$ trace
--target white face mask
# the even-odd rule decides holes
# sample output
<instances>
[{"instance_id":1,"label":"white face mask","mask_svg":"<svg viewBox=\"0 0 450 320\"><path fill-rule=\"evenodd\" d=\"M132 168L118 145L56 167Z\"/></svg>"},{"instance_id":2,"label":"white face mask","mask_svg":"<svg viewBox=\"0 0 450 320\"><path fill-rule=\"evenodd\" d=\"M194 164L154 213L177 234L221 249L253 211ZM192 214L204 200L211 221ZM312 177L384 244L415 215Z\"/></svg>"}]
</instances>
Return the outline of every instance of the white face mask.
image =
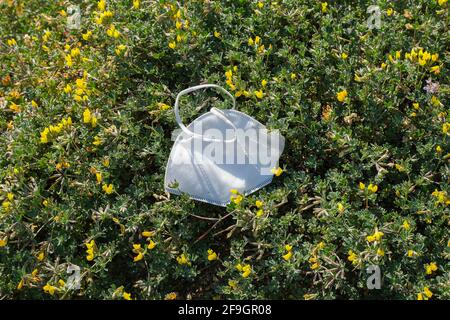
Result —
<instances>
[{"instance_id":1,"label":"white face mask","mask_svg":"<svg viewBox=\"0 0 450 320\"><path fill-rule=\"evenodd\" d=\"M186 193L193 199L225 207L230 201L230 190L234 189L245 195L252 193L270 183L273 178L272 169L278 166L278 160L284 148L284 139L277 131L269 132L266 127L251 117L241 112L235 110L236 103L233 95L223 88L212 84L206 84L189 88L180 92L177 96L174 109L177 122L181 130L176 139L168 161L165 177L165 189L169 192L175 194ZM180 96L204 88L216 88L230 97L233 103L233 108L222 110L213 107L210 111L200 116L187 127L182 123L179 113L179 102Z\"/></svg>"}]
</instances>

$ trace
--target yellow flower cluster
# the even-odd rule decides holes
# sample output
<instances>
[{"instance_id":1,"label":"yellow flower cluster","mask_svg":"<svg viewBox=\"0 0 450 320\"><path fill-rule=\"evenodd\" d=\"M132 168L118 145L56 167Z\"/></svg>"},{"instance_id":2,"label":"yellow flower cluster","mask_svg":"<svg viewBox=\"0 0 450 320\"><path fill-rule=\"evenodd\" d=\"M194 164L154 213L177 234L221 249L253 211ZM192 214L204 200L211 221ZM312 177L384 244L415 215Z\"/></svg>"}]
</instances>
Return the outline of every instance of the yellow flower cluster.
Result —
<instances>
[{"instance_id":1,"label":"yellow flower cluster","mask_svg":"<svg viewBox=\"0 0 450 320\"><path fill-rule=\"evenodd\" d=\"M98 119L97 115L96 114L92 114L90 110L87 108L86 108L83 113L83 122L86 124L91 124L92 127L96 127Z\"/></svg>"},{"instance_id":2,"label":"yellow flower cluster","mask_svg":"<svg viewBox=\"0 0 450 320\"><path fill-rule=\"evenodd\" d=\"M87 261L91 261L94 259L95 255L96 247L97 249L96 244L94 240L90 240L92 241L85 243L85 245L87 249L86 251L87 255L86 257Z\"/></svg>"},{"instance_id":3,"label":"yellow flower cluster","mask_svg":"<svg viewBox=\"0 0 450 320\"><path fill-rule=\"evenodd\" d=\"M412 62L417 62L420 66L424 66L428 63L430 63L438 61L439 57L438 53L434 54L430 53L427 51L425 51L421 48L413 48L410 52L406 52L405 55L405 59L406 59ZM434 72L435 73L439 73L439 66L436 66L438 67L430 70Z\"/></svg>"},{"instance_id":4,"label":"yellow flower cluster","mask_svg":"<svg viewBox=\"0 0 450 320\"><path fill-rule=\"evenodd\" d=\"M116 28L114 24L110 24L110 25L106 32L109 37L112 37L117 39L121 35L120 33Z\"/></svg>"},{"instance_id":5,"label":"yellow flower cluster","mask_svg":"<svg viewBox=\"0 0 450 320\"><path fill-rule=\"evenodd\" d=\"M48 143L57 136L64 130L68 128L72 125L72 121L71 117L69 117L64 119L60 122L55 125L49 125L51 126L45 128L40 134L40 142L44 144Z\"/></svg>"},{"instance_id":6,"label":"yellow flower cluster","mask_svg":"<svg viewBox=\"0 0 450 320\"><path fill-rule=\"evenodd\" d=\"M358 257L358 256L354 251L350 250L348 252L348 258L347 256L348 262L349 260L352 264L353 265L357 265L359 260Z\"/></svg>"},{"instance_id":7,"label":"yellow flower cluster","mask_svg":"<svg viewBox=\"0 0 450 320\"><path fill-rule=\"evenodd\" d=\"M99 25L104 23L109 19L113 17L113 13L112 12L108 10L107 12L106 8L106 4L105 0L101 0L97 3L97 7L99 11L94 12L95 18L94 17L94 22Z\"/></svg>"},{"instance_id":8,"label":"yellow flower cluster","mask_svg":"<svg viewBox=\"0 0 450 320\"><path fill-rule=\"evenodd\" d=\"M87 101L91 92L88 88L86 78L87 80L87 74L85 71L84 74L82 78L80 78L76 79L75 84L75 89L73 90L72 86L69 84L65 85L64 92L68 94L73 92L73 98L76 102Z\"/></svg>"},{"instance_id":9,"label":"yellow flower cluster","mask_svg":"<svg viewBox=\"0 0 450 320\"><path fill-rule=\"evenodd\" d=\"M251 274L252 270L251 265L249 264L245 264L243 265L239 263L239 264L236 265L236 269L240 272L242 277L245 278L246 278Z\"/></svg>"},{"instance_id":10,"label":"yellow flower cluster","mask_svg":"<svg viewBox=\"0 0 450 320\"><path fill-rule=\"evenodd\" d=\"M14 199L14 194L10 192L8 192L6 196L6 198L2 203L2 209L6 212L10 211L12 204L12 203ZM5 244L6 246L6 243Z\"/></svg>"},{"instance_id":11,"label":"yellow flower cluster","mask_svg":"<svg viewBox=\"0 0 450 320\"><path fill-rule=\"evenodd\" d=\"M176 49L177 45L177 43L179 43L187 39L187 33L182 31L184 30L182 29L188 30L189 28L189 20L187 19L183 19L181 10L174 5L170 4L172 5L166 5L166 7L171 18L175 23L175 27L176 33L175 39L169 42L168 46L172 49ZM220 37L220 33L216 32L214 33L216 37Z\"/></svg>"},{"instance_id":12,"label":"yellow flower cluster","mask_svg":"<svg viewBox=\"0 0 450 320\"><path fill-rule=\"evenodd\" d=\"M417 300L427 300L432 297L433 293L430 291L428 287L424 287L422 292L418 293L417 298Z\"/></svg>"},{"instance_id":13,"label":"yellow flower cluster","mask_svg":"<svg viewBox=\"0 0 450 320\"><path fill-rule=\"evenodd\" d=\"M182 254L176 258L179 265L185 265L190 266L191 264L191 263L185 254L184 253Z\"/></svg>"},{"instance_id":14,"label":"yellow flower cluster","mask_svg":"<svg viewBox=\"0 0 450 320\"><path fill-rule=\"evenodd\" d=\"M207 256L208 261L213 261L218 259L217 253L212 250L213 249L208 249L207 252L208 255Z\"/></svg>"},{"instance_id":15,"label":"yellow flower cluster","mask_svg":"<svg viewBox=\"0 0 450 320\"><path fill-rule=\"evenodd\" d=\"M256 213L256 217L260 218L260 217L264 215L264 208L263 210L264 203L262 201L258 200L256 200L255 203L256 208L258 209Z\"/></svg>"},{"instance_id":16,"label":"yellow flower cluster","mask_svg":"<svg viewBox=\"0 0 450 320\"><path fill-rule=\"evenodd\" d=\"M144 251L140 244L133 244L133 247L132 252L136 254L137 254L133 259L134 262L137 262L143 259L144 255Z\"/></svg>"},{"instance_id":17,"label":"yellow flower cluster","mask_svg":"<svg viewBox=\"0 0 450 320\"><path fill-rule=\"evenodd\" d=\"M234 204L238 205L242 202L243 198L244 200L243 195L242 195L235 189L231 189L230 192L231 194L230 199Z\"/></svg>"},{"instance_id":18,"label":"yellow flower cluster","mask_svg":"<svg viewBox=\"0 0 450 320\"><path fill-rule=\"evenodd\" d=\"M367 188L367 190L373 193L376 193L378 190L378 186L371 183L370 183ZM364 183L362 182L360 182L359 185L359 189L363 191L366 190L366 187Z\"/></svg>"},{"instance_id":19,"label":"yellow flower cluster","mask_svg":"<svg viewBox=\"0 0 450 320\"><path fill-rule=\"evenodd\" d=\"M248 45L253 47L256 49L257 53L264 54L266 51L264 43L263 45L261 39L259 36L255 36L254 40L251 36L248 40ZM270 44L269 49L273 48L272 47Z\"/></svg>"},{"instance_id":20,"label":"yellow flower cluster","mask_svg":"<svg viewBox=\"0 0 450 320\"><path fill-rule=\"evenodd\" d=\"M374 234L367 236L366 239L369 243L372 242L380 242L382 238L384 235L384 233L380 231L376 230L374 233Z\"/></svg>"},{"instance_id":21,"label":"yellow flower cluster","mask_svg":"<svg viewBox=\"0 0 450 320\"><path fill-rule=\"evenodd\" d=\"M344 102L348 95L347 89L346 91L345 89L341 91L336 94L336 97L339 102Z\"/></svg>"},{"instance_id":22,"label":"yellow flower cluster","mask_svg":"<svg viewBox=\"0 0 450 320\"><path fill-rule=\"evenodd\" d=\"M16 46L17 44L16 40L13 38L9 39L7 41L8 46L11 47Z\"/></svg>"},{"instance_id":23,"label":"yellow flower cluster","mask_svg":"<svg viewBox=\"0 0 450 320\"><path fill-rule=\"evenodd\" d=\"M434 274L432 273L438 270L438 267L436 263L435 262L431 262L431 263L425 265L426 274L429 275Z\"/></svg>"},{"instance_id":24,"label":"yellow flower cluster","mask_svg":"<svg viewBox=\"0 0 450 320\"><path fill-rule=\"evenodd\" d=\"M438 191L436 188L435 190L432 194L432 196L436 198L436 205L440 204L449 205L450 203L450 197L447 196L447 192L445 191Z\"/></svg>"},{"instance_id":25,"label":"yellow flower cluster","mask_svg":"<svg viewBox=\"0 0 450 320\"><path fill-rule=\"evenodd\" d=\"M287 253L282 256L285 261L289 261L291 258L293 254L292 249L294 248L291 245L287 244L286 243L285 247L284 247L287 252Z\"/></svg>"},{"instance_id":26,"label":"yellow flower cluster","mask_svg":"<svg viewBox=\"0 0 450 320\"><path fill-rule=\"evenodd\" d=\"M315 270L319 268L321 264L320 263L318 256L318 254L325 246L325 244L322 240L318 245L314 247L312 251L311 256L308 261L310 264L310 268L313 270Z\"/></svg>"},{"instance_id":27,"label":"yellow flower cluster","mask_svg":"<svg viewBox=\"0 0 450 320\"><path fill-rule=\"evenodd\" d=\"M164 299L167 300L175 300L177 298L177 294L175 292L171 292L167 294L166 294Z\"/></svg>"},{"instance_id":28,"label":"yellow flower cluster","mask_svg":"<svg viewBox=\"0 0 450 320\"><path fill-rule=\"evenodd\" d=\"M114 189L114 186L111 184L103 184L102 189L105 193L109 195L113 193Z\"/></svg>"}]
</instances>

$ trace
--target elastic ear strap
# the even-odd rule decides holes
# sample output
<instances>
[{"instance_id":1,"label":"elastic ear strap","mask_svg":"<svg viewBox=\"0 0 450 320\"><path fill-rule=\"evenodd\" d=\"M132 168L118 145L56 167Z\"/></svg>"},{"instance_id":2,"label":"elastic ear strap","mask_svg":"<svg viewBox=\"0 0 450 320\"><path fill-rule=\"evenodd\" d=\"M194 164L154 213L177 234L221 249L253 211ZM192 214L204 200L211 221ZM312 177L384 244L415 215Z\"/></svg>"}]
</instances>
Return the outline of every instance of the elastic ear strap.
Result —
<instances>
[{"instance_id":1,"label":"elastic ear strap","mask_svg":"<svg viewBox=\"0 0 450 320\"><path fill-rule=\"evenodd\" d=\"M177 95L175 103L174 109L176 120L178 124L183 131L188 134L194 134L193 132L188 129L187 128L182 122L181 118L179 114L179 102L180 98L184 95L200 89L209 88L215 88L229 96L232 99L233 105L232 109L235 109L236 105L236 102L234 96L229 92L225 89L217 85L213 84L204 84L202 85L194 86L186 89L182 91Z\"/></svg>"}]
</instances>

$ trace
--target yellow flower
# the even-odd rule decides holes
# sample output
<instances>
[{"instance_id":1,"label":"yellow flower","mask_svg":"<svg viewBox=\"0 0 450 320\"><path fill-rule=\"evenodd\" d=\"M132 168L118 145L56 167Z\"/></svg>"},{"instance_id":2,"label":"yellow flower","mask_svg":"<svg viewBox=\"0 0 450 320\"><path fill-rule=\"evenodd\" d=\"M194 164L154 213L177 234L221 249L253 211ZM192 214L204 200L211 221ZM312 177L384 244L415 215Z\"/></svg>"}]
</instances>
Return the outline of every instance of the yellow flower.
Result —
<instances>
[{"instance_id":1,"label":"yellow flower","mask_svg":"<svg viewBox=\"0 0 450 320\"><path fill-rule=\"evenodd\" d=\"M264 7L264 3L262 1L258 1L257 5L258 7L258 8L262 9Z\"/></svg>"},{"instance_id":2,"label":"yellow flower","mask_svg":"<svg viewBox=\"0 0 450 320\"><path fill-rule=\"evenodd\" d=\"M439 74L440 72L440 66L435 66L431 67L430 71L434 73L435 74Z\"/></svg>"},{"instance_id":3,"label":"yellow flower","mask_svg":"<svg viewBox=\"0 0 450 320\"><path fill-rule=\"evenodd\" d=\"M221 34L220 32L216 31L214 31L214 37L219 38L220 38Z\"/></svg>"},{"instance_id":4,"label":"yellow flower","mask_svg":"<svg viewBox=\"0 0 450 320\"><path fill-rule=\"evenodd\" d=\"M124 291L122 295L123 299L126 300L132 300L131 295L131 294Z\"/></svg>"},{"instance_id":5,"label":"yellow flower","mask_svg":"<svg viewBox=\"0 0 450 320\"><path fill-rule=\"evenodd\" d=\"M22 289L24 284L24 280L22 279L21 279L17 286L17 290L21 290Z\"/></svg>"},{"instance_id":6,"label":"yellow flower","mask_svg":"<svg viewBox=\"0 0 450 320\"><path fill-rule=\"evenodd\" d=\"M365 190L365 184L362 182L360 182L359 185L359 189L361 190Z\"/></svg>"},{"instance_id":7,"label":"yellow flower","mask_svg":"<svg viewBox=\"0 0 450 320\"><path fill-rule=\"evenodd\" d=\"M178 263L178 264L183 265L189 265L187 266L191 265L191 264L185 254L184 253L182 254L176 258Z\"/></svg>"},{"instance_id":8,"label":"yellow flower","mask_svg":"<svg viewBox=\"0 0 450 320\"><path fill-rule=\"evenodd\" d=\"M102 144L103 142L103 141L100 137L96 135L94 138L93 144L96 146L98 146Z\"/></svg>"},{"instance_id":9,"label":"yellow flower","mask_svg":"<svg viewBox=\"0 0 450 320\"><path fill-rule=\"evenodd\" d=\"M71 55L66 55L65 58L66 65L69 67L72 67L73 65L73 61Z\"/></svg>"},{"instance_id":10,"label":"yellow flower","mask_svg":"<svg viewBox=\"0 0 450 320\"><path fill-rule=\"evenodd\" d=\"M118 55L118 56L122 54L126 49L127 48L126 45L120 44L122 45L118 45L115 50L116 55Z\"/></svg>"},{"instance_id":11,"label":"yellow flower","mask_svg":"<svg viewBox=\"0 0 450 320\"><path fill-rule=\"evenodd\" d=\"M147 247L149 250L153 250L156 246L156 243L152 240L151 239Z\"/></svg>"},{"instance_id":12,"label":"yellow flower","mask_svg":"<svg viewBox=\"0 0 450 320\"><path fill-rule=\"evenodd\" d=\"M413 257L416 253L412 250L411 249L407 251L407 256L409 257Z\"/></svg>"},{"instance_id":13,"label":"yellow flower","mask_svg":"<svg viewBox=\"0 0 450 320\"><path fill-rule=\"evenodd\" d=\"M114 188L112 184L103 184L102 189L105 193L109 195L110 193L111 195L114 190Z\"/></svg>"},{"instance_id":14,"label":"yellow flower","mask_svg":"<svg viewBox=\"0 0 450 320\"><path fill-rule=\"evenodd\" d=\"M286 244L285 247L286 252L287 251L291 251L293 249L292 245Z\"/></svg>"},{"instance_id":15,"label":"yellow flower","mask_svg":"<svg viewBox=\"0 0 450 320\"><path fill-rule=\"evenodd\" d=\"M319 262L315 262L315 263L311 265L311 269L314 270L318 269L320 267L320 263Z\"/></svg>"},{"instance_id":16,"label":"yellow flower","mask_svg":"<svg viewBox=\"0 0 450 320\"><path fill-rule=\"evenodd\" d=\"M47 283L43 288L44 292L50 294L50 295L54 295L55 291L55 290L59 290L57 288Z\"/></svg>"},{"instance_id":17,"label":"yellow flower","mask_svg":"<svg viewBox=\"0 0 450 320\"><path fill-rule=\"evenodd\" d=\"M133 5L134 9L139 9L140 3L140 1L138 0L133 0Z\"/></svg>"},{"instance_id":18,"label":"yellow flower","mask_svg":"<svg viewBox=\"0 0 450 320\"><path fill-rule=\"evenodd\" d=\"M90 110L87 108L86 108L83 113L83 122L86 123L90 123L92 118Z\"/></svg>"},{"instance_id":19,"label":"yellow flower","mask_svg":"<svg viewBox=\"0 0 450 320\"><path fill-rule=\"evenodd\" d=\"M337 206L339 212L342 213L345 211L345 208L342 203L338 203Z\"/></svg>"},{"instance_id":20,"label":"yellow flower","mask_svg":"<svg viewBox=\"0 0 450 320\"><path fill-rule=\"evenodd\" d=\"M67 84L64 89L63 89L65 93L70 93L72 90L72 86L71 88L70 84Z\"/></svg>"},{"instance_id":21,"label":"yellow flower","mask_svg":"<svg viewBox=\"0 0 450 320\"><path fill-rule=\"evenodd\" d=\"M212 261L217 260L218 257L217 256L216 251L215 253L212 249L208 249L207 253L208 253L207 259L209 260L207 261Z\"/></svg>"},{"instance_id":22,"label":"yellow flower","mask_svg":"<svg viewBox=\"0 0 450 320\"><path fill-rule=\"evenodd\" d=\"M271 171L274 175L278 177L279 176L283 173L283 169L279 167L271 169Z\"/></svg>"},{"instance_id":23,"label":"yellow flower","mask_svg":"<svg viewBox=\"0 0 450 320\"><path fill-rule=\"evenodd\" d=\"M0 247L3 247L7 245L7 239L6 238L4 239L0 239Z\"/></svg>"},{"instance_id":24,"label":"yellow flower","mask_svg":"<svg viewBox=\"0 0 450 320\"><path fill-rule=\"evenodd\" d=\"M96 172L96 176L97 184L100 184L101 183L103 179L102 180L102 176L101 172Z\"/></svg>"},{"instance_id":25,"label":"yellow flower","mask_svg":"<svg viewBox=\"0 0 450 320\"><path fill-rule=\"evenodd\" d=\"M92 31L88 30L90 31L85 32L87 33L82 34L82 38L86 41L88 41L92 35Z\"/></svg>"},{"instance_id":26,"label":"yellow flower","mask_svg":"<svg viewBox=\"0 0 450 320\"><path fill-rule=\"evenodd\" d=\"M391 8L388 8L386 13L387 13L388 16L391 16L394 12L395 11Z\"/></svg>"},{"instance_id":27,"label":"yellow flower","mask_svg":"<svg viewBox=\"0 0 450 320\"><path fill-rule=\"evenodd\" d=\"M174 292L170 292L172 293L168 293L165 297L164 299L167 300L175 300L177 298L177 294Z\"/></svg>"},{"instance_id":28,"label":"yellow flower","mask_svg":"<svg viewBox=\"0 0 450 320\"><path fill-rule=\"evenodd\" d=\"M257 209L256 215L258 218L264 215L264 213L263 209L259 209L258 211Z\"/></svg>"},{"instance_id":29,"label":"yellow flower","mask_svg":"<svg viewBox=\"0 0 450 320\"><path fill-rule=\"evenodd\" d=\"M426 274L431 275L433 272L438 270L437 264L434 262L429 263L431 264L427 264L425 265L426 273Z\"/></svg>"},{"instance_id":30,"label":"yellow flower","mask_svg":"<svg viewBox=\"0 0 450 320\"><path fill-rule=\"evenodd\" d=\"M133 259L134 262L137 262L143 259L144 256L142 252L138 252L137 257L136 255Z\"/></svg>"},{"instance_id":31,"label":"yellow flower","mask_svg":"<svg viewBox=\"0 0 450 320\"><path fill-rule=\"evenodd\" d=\"M345 60L349 57L348 56L344 51L341 55L341 57L344 61Z\"/></svg>"},{"instance_id":32,"label":"yellow flower","mask_svg":"<svg viewBox=\"0 0 450 320\"><path fill-rule=\"evenodd\" d=\"M356 253L355 253L351 250L349 251L348 252L348 257L347 259L351 262L353 263L354 262L357 260L357 256Z\"/></svg>"},{"instance_id":33,"label":"yellow flower","mask_svg":"<svg viewBox=\"0 0 450 320\"><path fill-rule=\"evenodd\" d=\"M232 194L236 194L234 195L238 194L238 190L236 189L230 189L230 193Z\"/></svg>"},{"instance_id":34,"label":"yellow flower","mask_svg":"<svg viewBox=\"0 0 450 320\"><path fill-rule=\"evenodd\" d=\"M100 0L97 4L98 10L102 12L105 11L106 5L106 1L104 0Z\"/></svg>"},{"instance_id":35,"label":"yellow flower","mask_svg":"<svg viewBox=\"0 0 450 320\"><path fill-rule=\"evenodd\" d=\"M169 48L174 49L176 48L176 42L175 41L171 41L170 43L169 41Z\"/></svg>"},{"instance_id":36,"label":"yellow flower","mask_svg":"<svg viewBox=\"0 0 450 320\"><path fill-rule=\"evenodd\" d=\"M263 79L261 82L262 87L266 87L267 83L267 80Z\"/></svg>"},{"instance_id":37,"label":"yellow flower","mask_svg":"<svg viewBox=\"0 0 450 320\"><path fill-rule=\"evenodd\" d=\"M322 2L321 5L321 9L322 13L326 13L327 11L328 3L326 2Z\"/></svg>"},{"instance_id":38,"label":"yellow flower","mask_svg":"<svg viewBox=\"0 0 450 320\"><path fill-rule=\"evenodd\" d=\"M80 49L78 48L73 48L71 51L70 55L74 58L80 55Z\"/></svg>"},{"instance_id":39,"label":"yellow flower","mask_svg":"<svg viewBox=\"0 0 450 320\"><path fill-rule=\"evenodd\" d=\"M417 298L417 300L424 300L423 295L422 293L418 293Z\"/></svg>"},{"instance_id":40,"label":"yellow flower","mask_svg":"<svg viewBox=\"0 0 450 320\"><path fill-rule=\"evenodd\" d=\"M248 40L248 45L251 46L255 43L254 42L252 38L250 37Z\"/></svg>"},{"instance_id":41,"label":"yellow flower","mask_svg":"<svg viewBox=\"0 0 450 320\"><path fill-rule=\"evenodd\" d=\"M262 99L264 96L264 92L263 94L262 90L258 90L254 92L256 97L259 99Z\"/></svg>"},{"instance_id":42,"label":"yellow flower","mask_svg":"<svg viewBox=\"0 0 450 320\"><path fill-rule=\"evenodd\" d=\"M410 229L410 225L407 220L404 220L402 226L405 230L409 230Z\"/></svg>"},{"instance_id":43,"label":"yellow flower","mask_svg":"<svg viewBox=\"0 0 450 320\"><path fill-rule=\"evenodd\" d=\"M120 32L117 30L113 24L111 24L109 28L107 30L107 35L114 38L118 38L120 36Z\"/></svg>"},{"instance_id":44,"label":"yellow flower","mask_svg":"<svg viewBox=\"0 0 450 320\"><path fill-rule=\"evenodd\" d=\"M34 100L33 101L32 99L31 104L33 108L37 108L38 106L37 102Z\"/></svg>"},{"instance_id":45,"label":"yellow flower","mask_svg":"<svg viewBox=\"0 0 450 320\"><path fill-rule=\"evenodd\" d=\"M376 241L379 242L382 238L384 234L383 232L377 231L372 235L370 235L366 237L366 238L368 242L372 242Z\"/></svg>"},{"instance_id":46,"label":"yellow flower","mask_svg":"<svg viewBox=\"0 0 450 320\"><path fill-rule=\"evenodd\" d=\"M384 256L385 253L383 249L379 248L377 250L377 255L380 256Z\"/></svg>"},{"instance_id":47,"label":"yellow flower","mask_svg":"<svg viewBox=\"0 0 450 320\"><path fill-rule=\"evenodd\" d=\"M256 36L254 42L255 44L259 44L261 40L262 39L258 36Z\"/></svg>"},{"instance_id":48,"label":"yellow flower","mask_svg":"<svg viewBox=\"0 0 450 320\"><path fill-rule=\"evenodd\" d=\"M295 73L291 73L290 76L291 79L293 80L297 78L297 75Z\"/></svg>"},{"instance_id":49,"label":"yellow flower","mask_svg":"<svg viewBox=\"0 0 450 320\"><path fill-rule=\"evenodd\" d=\"M259 200L256 200L255 204L257 208L261 208L263 206L263 202Z\"/></svg>"},{"instance_id":50,"label":"yellow flower","mask_svg":"<svg viewBox=\"0 0 450 320\"><path fill-rule=\"evenodd\" d=\"M228 286L232 288L232 289L236 289L237 287L237 281L235 280L228 280Z\"/></svg>"},{"instance_id":51,"label":"yellow flower","mask_svg":"<svg viewBox=\"0 0 450 320\"><path fill-rule=\"evenodd\" d=\"M249 264L245 264L247 265L242 266L242 274L241 274L243 278L247 278L251 273L252 272L251 267Z\"/></svg>"},{"instance_id":52,"label":"yellow flower","mask_svg":"<svg viewBox=\"0 0 450 320\"><path fill-rule=\"evenodd\" d=\"M11 38L12 39L8 39L7 42L8 46L12 47L17 45L17 43L15 39Z\"/></svg>"},{"instance_id":53,"label":"yellow flower","mask_svg":"<svg viewBox=\"0 0 450 320\"><path fill-rule=\"evenodd\" d=\"M433 294L429 289L428 287L424 287L423 292L424 290L425 295L429 298L431 298Z\"/></svg>"},{"instance_id":54,"label":"yellow flower","mask_svg":"<svg viewBox=\"0 0 450 320\"><path fill-rule=\"evenodd\" d=\"M442 148L438 145L437 147L436 145L436 151L437 153L441 153L442 152Z\"/></svg>"},{"instance_id":55,"label":"yellow flower","mask_svg":"<svg viewBox=\"0 0 450 320\"><path fill-rule=\"evenodd\" d=\"M44 257L45 259L45 254L42 250L37 256L37 258L39 261L43 261Z\"/></svg>"},{"instance_id":56,"label":"yellow flower","mask_svg":"<svg viewBox=\"0 0 450 320\"><path fill-rule=\"evenodd\" d=\"M58 283L60 287L65 287L66 284L64 280L60 279L59 281L58 279Z\"/></svg>"},{"instance_id":57,"label":"yellow flower","mask_svg":"<svg viewBox=\"0 0 450 320\"><path fill-rule=\"evenodd\" d=\"M348 95L348 94L347 90L343 90L339 92L338 92L336 96L339 102L344 102L346 98Z\"/></svg>"},{"instance_id":58,"label":"yellow flower","mask_svg":"<svg viewBox=\"0 0 450 320\"><path fill-rule=\"evenodd\" d=\"M289 261L291 258L293 254L292 251L288 251L285 255L282 256L284 260Z\"/></svg>"},{"instance_id":59,"label":"yellow flower","mask_svg":"<svg viewBox=\"0 0 450 320\"><path fill-rule=\"evenodd\" d=\"M147 237L145 238L151 237L155 235L155 232L151 231L144 231L141 233L143 237Z\"/></svg>"},{"instance_id":60,"label":"yellow flower","mask_svg":"<svg viewBox=\"0 0 450 320\"><path fill-rule=\"evenodd\" d=\"M370 191L373 193L376 193L378 189L378 186L377 185L369 184L368 189Z\"/></svg>"},{"instance_id":61,"label":"yellow flower","mask_svg":"<svg viewBox=\"0 0 450 320\"><path fill-rule=\"evenodd\" d=\"M237 205L238 205L242 202L243 198L243 196L241 195L232 195L230 198L231 201Z\"/></svg>"}]
</instances>

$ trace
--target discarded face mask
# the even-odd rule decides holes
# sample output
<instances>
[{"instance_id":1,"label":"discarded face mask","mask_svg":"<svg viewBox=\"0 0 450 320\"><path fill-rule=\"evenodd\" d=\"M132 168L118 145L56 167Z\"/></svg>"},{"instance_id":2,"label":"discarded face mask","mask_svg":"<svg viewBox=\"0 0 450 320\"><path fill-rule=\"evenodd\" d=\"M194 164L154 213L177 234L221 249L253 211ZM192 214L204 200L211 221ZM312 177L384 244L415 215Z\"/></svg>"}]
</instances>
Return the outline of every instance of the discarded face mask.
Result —
<instances>
[{"instance_id":1,"label":"discarded face mask","mask_svg":"<svg viewBox=\"0 0 450 320\"><path fill-rule=\"evenodd\" d=\"M285 142L283 137L276 131L268 131L265 126L246 114L235 110L236 103L233 95L220 86L212 84L205 84L192 87L181 91L176 98L174 109L176 120L181 129L176 138L167 164L164 183L166 191L175 194L186 193L193 199L224 207L230 202L231 190L237 190L240 194L248 195L270 183L273 178L273 169L278 167L278 161L283 151ZM227 96L233 101L233 108L221 110L214 107L208 112L200 116L186 127L182 122L179 112L179 103L181 96L203 88L216 88Z\"/></svg>"}]
</instances>

